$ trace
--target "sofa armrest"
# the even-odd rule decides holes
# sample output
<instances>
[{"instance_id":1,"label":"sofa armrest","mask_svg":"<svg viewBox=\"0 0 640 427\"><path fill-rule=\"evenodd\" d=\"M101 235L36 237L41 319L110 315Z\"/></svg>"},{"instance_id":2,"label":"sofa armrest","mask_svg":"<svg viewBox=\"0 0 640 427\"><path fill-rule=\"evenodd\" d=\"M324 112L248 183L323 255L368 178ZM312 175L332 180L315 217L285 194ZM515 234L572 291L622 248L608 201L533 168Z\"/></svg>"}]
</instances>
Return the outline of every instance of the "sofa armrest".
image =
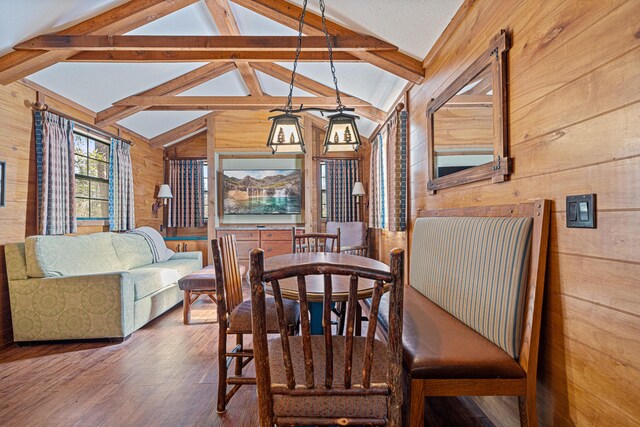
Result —
<instances>
[{"instance_id":1,"label":"sofa armrest","mask_svg":"<svg viewBox=\"0 0 640 427\"><path fill-rule=\"evenodd\" d=\"M200 260L200 261L202 265L202 260L203 256L201 251L191 251L187 252L176 252L170 259L170 260L183 259L189 259Z\"/></svg>"},{"instance_id":2,"label":"sofa armrest","mask_svg":"<svg viewBox=\"0 0 640 427\"><path fill-rule=\"evenodd\" d=\"M126 337L134 331L134 284L131 275L127 272L113 272L115 273L41 278L32 278L24 280L13 280L9 282L9 288L14 337L14 341L30 341L76 339L120 337Z\"/></svg>"}]
</instances>

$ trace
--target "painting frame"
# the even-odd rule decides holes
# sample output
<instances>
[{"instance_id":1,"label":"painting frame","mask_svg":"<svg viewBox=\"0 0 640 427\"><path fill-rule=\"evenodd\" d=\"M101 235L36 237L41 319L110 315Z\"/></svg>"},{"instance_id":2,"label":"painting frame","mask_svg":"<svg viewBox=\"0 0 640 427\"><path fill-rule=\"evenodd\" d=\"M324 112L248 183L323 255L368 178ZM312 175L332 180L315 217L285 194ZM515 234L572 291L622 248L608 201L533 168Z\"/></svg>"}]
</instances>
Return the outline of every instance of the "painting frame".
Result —
<instances>
[{"instance_id":1,"label":"painting frame","mask_svg":"<svg viewBox=\"0 0 640 427\"><path fill-rule=\"evenodd\" d=\"M6 205L6 161L0 161L0 207L5 207Z\"/></svg>"}]
</instances>

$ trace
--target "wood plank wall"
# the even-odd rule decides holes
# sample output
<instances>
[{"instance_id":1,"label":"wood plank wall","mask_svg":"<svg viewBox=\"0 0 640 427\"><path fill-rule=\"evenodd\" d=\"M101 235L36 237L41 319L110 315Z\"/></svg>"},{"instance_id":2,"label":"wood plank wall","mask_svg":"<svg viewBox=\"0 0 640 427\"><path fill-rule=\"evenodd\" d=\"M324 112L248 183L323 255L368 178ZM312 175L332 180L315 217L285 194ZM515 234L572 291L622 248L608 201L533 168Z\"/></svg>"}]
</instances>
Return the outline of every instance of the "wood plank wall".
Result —
<instances>
[{"instance_id":1,"label":"wood plank wall","mask_svg":"<svg viewBox=\"0 0 640 427\"><path fill-rule=\"evenodd\" d=\"M15 83L7 86L0 86L0 160L6 161L7 187L6 207L0 208L0 347L12 340L10 312L6 271L4 263L4 243L24 241L25 237L37 233L36 220L36 202L35 144L33 137L33 115L29 104L36 101L36 90L19 83ZM163 216L153 217L151 209L157 189L163 178L162 150L150 148L147 142L139 139L135 136L123 132L122 137L135 141L132 150L132 161L134 173L136 220L136 226L147 225L158 228ZM93 122L93 117L88 111L79 109L60 99L47 96L46 101L52 108L87 122ZM79 227L79 234L95 232L106 230L103 225L88 225ZM115 128L108 128L112 132L117 132Z\"/></svg>"},{"instance_id":2,"label":"wood plank wall","mask_svg":"<svg viewBox=\"0 0 640 427\"><path fill-rule=\"evenodd\" d=\"M410 90L410 197L412 222L418 209L511 203L541 197L553 200L551 232L540 357L538 408L541 425L640 425L637 397L640 393L640 252L640 63L640 1L626 1L466 0L454 21L458 26L449 28L425 61L427 82ZM513 46L508 55L510 149L515 168L510 181L498 184L482 182L445 190L430 196L427 191L426 106L429 99L437 95L486 48L490 38L504 28L512 33ZM598 229L569 229L565 227L565 195L597 193ZM493 420L501 425L518 425L515 399L476 398ZM382 250L403 243L403 237L380 233Z\"/></svg>"}]
</instances>

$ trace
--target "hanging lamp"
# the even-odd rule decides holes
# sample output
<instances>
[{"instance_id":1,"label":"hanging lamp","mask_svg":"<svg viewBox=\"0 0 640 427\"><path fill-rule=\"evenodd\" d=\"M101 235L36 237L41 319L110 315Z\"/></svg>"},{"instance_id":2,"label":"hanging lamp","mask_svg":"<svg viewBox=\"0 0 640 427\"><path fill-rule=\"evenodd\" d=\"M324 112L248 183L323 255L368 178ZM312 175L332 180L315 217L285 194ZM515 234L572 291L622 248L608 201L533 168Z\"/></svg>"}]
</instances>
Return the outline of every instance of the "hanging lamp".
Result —
<instances>
[{"instance_id":1,"label":"hanging lamp","mask_svg":"<svg viewBox=\"0 0 640 427\"><path fill-rule=\"evenodd\" d=\"M336 113L329 116L324 143L324 152L357 151L360 145L360 136L355 121L360 117L345 113L349 111L354 111L354 108L345 107L341 101L332 53L331 40L327 30L325 14L325 0L319 0L322 22L322 28L326 39L331 71L336 92L336 109L314 108L305 108L301 105L299 109L293 110L292 99L297 66L302 44L302 34L307 5L307 0L304 0L300 18L297 45L286 107L271 110L270 112L280 112L284 113L269 118L272 122L267 144L272 150L273 155L278 152L285 153L305 152L305 148L300 117L292 113L306 111L316 111L332 113Z\"/></svg>"}]
</instances>

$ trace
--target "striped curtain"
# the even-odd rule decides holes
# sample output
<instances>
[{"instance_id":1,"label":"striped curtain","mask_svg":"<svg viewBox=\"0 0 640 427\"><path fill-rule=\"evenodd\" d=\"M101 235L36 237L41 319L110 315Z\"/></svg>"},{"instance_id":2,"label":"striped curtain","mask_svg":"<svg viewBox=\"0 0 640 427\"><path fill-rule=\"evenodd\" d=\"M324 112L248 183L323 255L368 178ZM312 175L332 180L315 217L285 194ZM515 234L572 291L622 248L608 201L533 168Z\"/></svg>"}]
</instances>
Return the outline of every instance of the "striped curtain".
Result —
<instances>
[{"instance_id":1,"label":"striped curtain","mask_svg":"<svg viewBox=\"0 0 640 427\"><path fill-rule=\"evenodd\" d=\"M111 231L122 231L134 229L135 225L134 190L132 165L130 151L130 145L118 139L112 138L110 152L109 189L109 226Z\"/></svg>"},{"instance_id":2,"label":"striped curtain","mask_svg":"<svg viewBox=\"0 0 640 427\"><path fill-rule=\"evenodd\" d=\"M384 155L386 151L386 142L379 133L372 141L370 168L369 211L369 226L372 228L386 228L386 165L386 156Z\"/></svg>"},{"instance_id":3,"label":"striped curtain","mask_svg":"<svg viewBox=\"0 0 640 427\"><path fill-rule=\"evenodd\" d=\"M49 235L58 235L77 232L77 227L75 212L75 175L73 133L73 122L49 112L37 111L34 114L38 195L38 225L40 234Z\"/></svg>"},{"instance_id":4,"label":"striped curtain","mask_svg":"<svg viewBox=\"0 0 640 427\"><path fill-rule=\"evenodd\" d=\"M205 225L204 218L204 205L203 168L206 160L169 160L169 183L173 196L169 201L168 206L168 227L202 227Z\"/></svg>"},{"instance_id":5,"label":"striped curtain","mask_svg":"<svg viewBox=\"0 0 640 427\"><path fill-rule=\"evenodd\" d=\"M389 231L406 231L407 209L407 172L406 151L407 111L402 111L396 113L388 122L386 131L387 145L387 171L388 181L387 185L388 193L388 200L387 227Z\"/></svg>"},{"instance_id":6,"label":"striped curtain","mask_svg":"<svg viewBox=\"0 0 640 427\"><path fill-rule=\"evenodd\" d=\"M327 207L327 221L345 222L356 221L360 221L360 210L356 198L352 196L352 190L355 182L359 181L358 160L326 160L326 185Z\"/></svg>"}]
</instances>

